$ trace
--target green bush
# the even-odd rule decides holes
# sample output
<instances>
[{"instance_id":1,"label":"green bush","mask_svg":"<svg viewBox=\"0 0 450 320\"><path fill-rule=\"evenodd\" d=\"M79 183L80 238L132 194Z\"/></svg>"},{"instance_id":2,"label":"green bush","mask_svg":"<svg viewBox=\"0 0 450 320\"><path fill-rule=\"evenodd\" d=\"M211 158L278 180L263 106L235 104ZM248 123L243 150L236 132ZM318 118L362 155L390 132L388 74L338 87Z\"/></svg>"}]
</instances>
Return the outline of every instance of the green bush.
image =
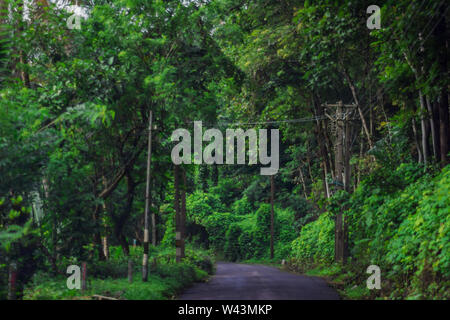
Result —
<instances>
[{"instance_id":1,"label":"green bush","mask_svg":"<svg viewBox=\"0 0 450 320\"><path fill-rule=\"evenodd\" d=\"M218 252L223 252L225 243L225 238L226 232L231 224L237 220L236 216L230 213L215 212L206 218L204 222L203 222L209 236L209 240L211 247L215 249Z\"/></svg>"},{"instance_id":2,"label":"green bush","mask_svg":"<svg viewBox=\"0 0 450 320\"><path fill-rule=\"evenodd\" d=\"M241 234L241 230L238 224L232 224L229 228L226 233L225 239L224 256L231 261L236 261L240 259L241 257L241 252L239 242L239 238Z\"/></svg>"},{"instance_id":3,"label":"green bush","mask_svg":"<svg viewBox=\"0 0 450 320\"><path fill-rule=\"evenodd\" d=\"M292 254L296 259L300 259L302 262L309 263L315 262L316 263L331 263L334 257L334 220L330 217L330 213L326 212L319 216L317 220L306 225L302 229L299 237L292 242Z\"/></svg>"},{"instance_id":4,"label":"green bush","mask_svg":"<svg viewBox=\"0 0 450 320\"><path fill-rule=\"evenodd\" d=\"M275 207L276 216L277 218L275 221L275 236L274 253L274 257L278 260L286 259L291 253L291 242L296 238L297 234L295 227L295 213L290 208L282 209Z\"/></svg>"},{"instance_id":5,"label":"green bush","mask_svg":"<svg viewBox=\"0 0 450 320\"><path fill-rule=\"evenodd\" d=\"M234 202L232 207L233 211L236 215L247 215L252 213L253 211L253 207L251 203L249 201L246 195L243 196L243 197L239 199Z\"/></svg>"},{"instance_id":6,"label":"green bush","mask_svg":"<svg viewBox=\"0 0 450 320\"><path fill-rule=\"evenodd\" d=\"M142 282L141 277L142 247L130 248L130 256L124 256L120 247L111 247L111 258L107 261L95 262L88 263L88 289L85 293L75 289L69 290L66 285L67 277L62 275L53 276L42 272L36 273L25 291L25 299L87 299L94 294L98 294L123 299L169 299L174 297L184 288L196 281L203 281L208 275L213 273L214 262L210 256L210 252L188 246L185 251L186 256L181 263L175 263L175 248L165 247L152 248L149 253L150 261L150 270L148 282ZM133 281L130 285L127 280L129 259L134 260ZM156 259L156 265L152 262Z\"/></svg>"},{"instance_id":7,"label":"green bush","mask_svg":"<svg viewBox=\"0 0 450 320\"><path fill-rule=\"evenodd\" d=\"M413 211L402 221L395 235L387 242L387 262L392 265L396 272L414 272L412 283L412 288L416 294L422 294L426 296L441 296L437 290L442 289L446 298L450 297L448 290L449 285L448 281L450 274L450 166L447 166L439 176L434 179L431 184L419 197L417 210ZM408 194L401 194L405 197Z\"/></svg>"},{"instance_id":8,"label":"green bush","mask_svg":"<svg viewBox=\"0 0 450 320\"><path fill-rule=\"evenodd\" d=\"M205 193L201 191L197 190L186 198L186 206L187 216L190 220L200 224L204 221L206 217L217 211L220 212L224 211L224 208L220 200L219 196L213 193Z\"/></svg>"},{"instance_id":9,"label":"green bush","mask_svg":"<svg viewBox=\"0 0 450 320\"><path fill-rule=\"evenodd\" d=\"M382 168L376 170L350 195L344 192L336 193L331 200L329 207L330 212L322 214L318 219L305 225L302 229L299 237L292 242L292 256L296 265L324 265L330 267L333 261L334 251L334 225L333 216L341 210L348 219L350 256L352 264L343 272L353 276L341 275L347 278L350 286L356 285L366 277L365 270L369 264L377 264L384 272L384 291L377 293L392 298L412 297L419 298L449 298L450 252L450 165L433 178L430 174L419 174L417 164L403 164L392 171L392 176L384 181L377 181L381 177L387 177L388 169Z\"/></svg>"},{"instance_id":10,"label":"green bush","mask_svg":"<svg viewBox=\"0 0 450 320\"><path fill-rule=\"evenodd\" d=\"M247 230L243 230L238 239L241 256L242 260L247 260L251 259L256 256L255 251L256 247L254 234L254 230L250 229L245 229Z\"/></svg>"}]
</instances>

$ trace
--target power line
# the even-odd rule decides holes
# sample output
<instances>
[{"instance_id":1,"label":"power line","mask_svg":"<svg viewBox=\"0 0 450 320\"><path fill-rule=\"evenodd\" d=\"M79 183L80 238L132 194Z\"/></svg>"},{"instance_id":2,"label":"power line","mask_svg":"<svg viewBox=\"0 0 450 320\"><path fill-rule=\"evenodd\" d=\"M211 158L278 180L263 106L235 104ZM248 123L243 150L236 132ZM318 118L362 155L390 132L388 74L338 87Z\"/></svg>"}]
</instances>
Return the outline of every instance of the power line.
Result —
<instances>
[{"instance_id":1,"label":"power line","mask_svg":"<svg viewBox=\"0 0 450 320\"><path fill-rule=\"evenodd\" d=\"M328 119L326 116L318 116L314 117L297 119L277 120L273 121L259 121L244 123L222 122L211 124L206 125L221 125L225 124L232 125L239 125L243 126L250 125L271 124L286 123L298 123L315 121ZM420 13L424 5L428 1L424 0L421 5L417 9L413 11L412 15L415 16ZM424 28L425 29L434 18L438 12L440 8L445 1L443 0L439 5L437 10L429 20ZM377 98L376 96L365 108L361 110L364 116L370 109L370 106ZM405 31L405 34L412 25L415 17L412 17ZM445 14L443 15L432 29L428 35L423 41L424 43L431 33ZM391 33L388 38L385 42L389 42L394 34L395 33ZM360 98L361 101L366 97L367 93L364 93ZM385 92L386 88L381 88L383 94ZM345 117L347 115L344 113ZM448 7L446 11L447 13ZM414 42L412 46L414 46ZM414 41L417 42L418 40Z\"/></svg>"},{"instance_id":2,"label":"power line","mask_svg":"<svg viewBox=\"0 0 450 320\"><path fill-rule=\"evenodd\" d=\"M202 125L217 126L223 125L240 126L252 125L269 124L290 123L298 123L309 122L326 119L326 117L324 116L315 116L313 117L309 117L294 119L275 120L265 121L258 121L256 120L252 122L228 122L226 121L214 123L208 123L202 122ZM196 121L194 121L188 121L188 123L192 123Z\"/></svg>"}]
</instances>

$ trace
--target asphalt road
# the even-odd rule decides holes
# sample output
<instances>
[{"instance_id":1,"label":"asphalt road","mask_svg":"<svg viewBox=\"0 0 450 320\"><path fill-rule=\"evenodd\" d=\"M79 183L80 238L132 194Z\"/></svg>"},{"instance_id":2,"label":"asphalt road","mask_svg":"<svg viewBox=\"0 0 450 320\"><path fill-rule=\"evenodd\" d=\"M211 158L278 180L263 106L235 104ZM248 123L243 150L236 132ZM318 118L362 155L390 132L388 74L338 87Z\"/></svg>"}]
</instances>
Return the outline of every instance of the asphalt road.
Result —
<instances>
[{"instance_id":1,"label":"asphalt road","mask_svg":"<svg viewBox=\"0 0 450 320\"><path fill-rule=\"evenodd\" d=\"M188 289L178 298L181 300L335 300L340 298L335 290L329 287L323 279L294 274L283 271L273 267L266 266L219 262L217 265L217 273L206 283L199 283Z\"/></svg>"}]
</instances>

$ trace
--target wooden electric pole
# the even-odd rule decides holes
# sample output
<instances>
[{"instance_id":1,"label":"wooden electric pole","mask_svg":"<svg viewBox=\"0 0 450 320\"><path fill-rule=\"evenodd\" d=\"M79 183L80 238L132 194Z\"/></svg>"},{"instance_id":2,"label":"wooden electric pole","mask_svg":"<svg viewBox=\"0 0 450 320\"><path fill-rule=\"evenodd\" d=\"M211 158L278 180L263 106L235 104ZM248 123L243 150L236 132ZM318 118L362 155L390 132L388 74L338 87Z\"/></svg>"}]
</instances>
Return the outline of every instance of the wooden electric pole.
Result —
<instances>
[{"instance_id":1,"label":"wooden electric pole","mask_svg":"<svg viewBox=\"0 0 450 320\"><path fill-rule=\"evenodd\" d=\"M7 299L10 300L16 300L16 290L17 270L17 265L15 262L11 262L9 267L8 288Z\"/></svg>"},{"instance_id":2,"label":"wooden electric pole","mask_svg":"<svg viewBox=\"0 0 450 320\"><path fill-rule=\"evenodd\" d=\"M175 193L174 198L175 220L175 235L176 257L176 261L177 263L181 262L182 256L183 255L182 248L182 212L181 214L182 208L182 197L180 191L180 170L179 165L174 165L174 191Z\"/></svg>"},{"instance_id":3,"label":"wooden electric pole","mask_svg":"<svg viewBox=\"0 0 450 320\"><path fill-rule=\"evenodd\" d=\"M273 259L274 257L274 196L275 190L274 179L274 175L271 175L270 179L271 185L271 212L270 231L270 258Z\"/></svg>"},{"instance_id":4,"label":"wooden electric pole","mask_svg":"<svg viewBox=\"0 0 450 320\"><path fill-rule=\"evenodd\" d=\"M152 225L152 245L156 247L157 243L157 239L156 220L156 214L155 210L152 210L151 218L152 222L151 227Z\"/></svg>"},{"instance_id":5,"label":"wooden electric pole","mask_svg":"<svg viewBox=\"0 0 450 320\"><path fill-rule=\"evenodd\" d=\"M148 218L150 207L150 184L151 162L151 158L152 136L152 112L150 109L149 113L148 126L148 144L147 165L146 188L145 201L144 224L144 252L143 256L142 277L142 281L146 282L148 278L148 264L149 242L149 216Z\"/></svg>"},{"instance_id":6,"label":"wooden electric pole","mask_svg":"<svg viewBox=\"0 0 450 320\"><path fill-rule=\"evenodd\" d=\"M344 149L343 138L344 131L343 124L343 109L342 102L339 102L337 106L336 113L336 144L335 167L335 181L337 189L341 191L343 184L342 178L343 160ZM342 256L343 242L343 220L342 213L341 211L336 215L335 226L335 262L342 262L343 254Z\"/></svg>"},{"instance_id":7,"label":"wooden electric pole","mask_svg":"<svg viewBox=\"0 0 450 320\"><path fill-rule=\"evenodd\" d=\"M344 113L344 108L350 110L356 106L354 105L344 105L341 101L336 104L324 104L325 107L336 107L336 114L335 118L336 124L335 160L335 181L336 189L350 191L350 180L351 174L350 159L351 155L350 151L351 125L348 117L349 111ZM343 216L342 211L337 213L335 221L335 261L338 262L345 263L348 256L348 236L347 221Z\"/></svg>"},{"instance_id":8,"label":"wooden electric pole","mask_svg":"<svg viewBox=\"0 0 450 320\"><path fill-rule=\"evenodd\" d=\"M187 184L186 171L182 168L181 174L182 178L181 197L180 219L180 241L180 257L182 260L185 256L185 248L186 226L186 190Z\"/></svg>"}]
</instances>

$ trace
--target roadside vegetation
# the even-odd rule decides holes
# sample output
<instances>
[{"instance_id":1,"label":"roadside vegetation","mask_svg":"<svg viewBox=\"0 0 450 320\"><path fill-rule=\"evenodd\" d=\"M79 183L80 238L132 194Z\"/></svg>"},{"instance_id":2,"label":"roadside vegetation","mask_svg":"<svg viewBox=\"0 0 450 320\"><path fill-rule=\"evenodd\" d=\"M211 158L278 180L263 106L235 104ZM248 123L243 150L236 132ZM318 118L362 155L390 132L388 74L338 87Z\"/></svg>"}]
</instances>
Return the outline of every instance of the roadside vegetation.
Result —
<instances>
[{"instance_id":1,"label":"roadside vegetation","mask_svg":"<svg viewBox=\"0 0 450 320\"><path fill-rule=\"evenodd\" d=\"M183 1L115 0L82 1L84 15L78 28L68 28L69 1L46 1L0 0L0 299L8 299L8 288L14 287L12 299L87 299L97 294L123 299L172 299L185 288L212 275L215 260L284 265L288 270L327 277L346 299L450 299L450 198L448 72L448 2L442 1L380 0L381 28L370 29L367 24L370 1L236 0ZM170 138L175 129L186 128L194 138L194 121L202 121L204 130L214 128L225 134L227 129L279 129L279 170L272 176L261 175L262 163L249 165L248 147L244 164L174 164L171 157L175 143ZM88 289L84 292L66 289L67 266L84 262L88 265ZM367 290L367 266L381 267L381 290ZM134 261L132 284L127 281L128 260ZM141 275L143 262L150 278ZM16 286L8 285L8 278L16 279ZM247 138L241 145L251 147Z\"/></svg>"},{"instance_id":2,"label":"roadside vegetation","mask_svg":"<svg viewBox=\"0 0 450 320\"><path fill-rule=\"evenodd\" d=\"M450 165L442 169L431 169L424 175L422 166L412 163L405 163L397 167L380 166L368 174L352 194L341 192L324 201L322 208L315 208L303 200L303 208L297 206L302 200L296 198L295 207L284 201L285 207L275 206L275 256L270 259L270 206L263 197L253 207L247 199L252 196L251 190L228 207L235 208L230 212L222 212L220 195L229 195L231 190L208 194L199 191L188 198L188 211L204 218L195 221L214 237L207 237L210 244L225 260L278 265L285 259L285 269L328 278L344 298L435 299L449 299L450 233L449 209L450 205ZM348 218L350 258L346 265L336 264L334 260L334 240L335 232L334 217L343 207ZM370 290L366 288L367 266L377 264L382 270L382 290ZM224 185L238 187L233 182Z\"/></svg>"},{"instance_id":3,"label":"roadside vegetation","mask_svg":"<svg viewBox=\"0 0 450 320\"><path fill-rule=\"evenodd\" d=\"M49 300L72 299L93 299L94 294L109 298L133 300L157 300L174 299L183 290L197 282L206 281L214 271L214 260L211 260L211 253L197 248L187 248L186 257L182 263L175 263L175 250L168 248L159 248L150 254L150 275L147 283L141 280L142 267L141 263L142 257L142 247L130 248L130 256L125 256L120 247L111 247L111 255L109 261L92 261L88 266L87 290L69 289L66 284L67 280L67 274L60 274L54 275L41 271L35 274L24 290L23 300ZM128 279L128 266L129 260L133 261L133 278L131 284ZM66 263L77 265L78 261L69 261Z\"/></svg>"}]
</instances>

